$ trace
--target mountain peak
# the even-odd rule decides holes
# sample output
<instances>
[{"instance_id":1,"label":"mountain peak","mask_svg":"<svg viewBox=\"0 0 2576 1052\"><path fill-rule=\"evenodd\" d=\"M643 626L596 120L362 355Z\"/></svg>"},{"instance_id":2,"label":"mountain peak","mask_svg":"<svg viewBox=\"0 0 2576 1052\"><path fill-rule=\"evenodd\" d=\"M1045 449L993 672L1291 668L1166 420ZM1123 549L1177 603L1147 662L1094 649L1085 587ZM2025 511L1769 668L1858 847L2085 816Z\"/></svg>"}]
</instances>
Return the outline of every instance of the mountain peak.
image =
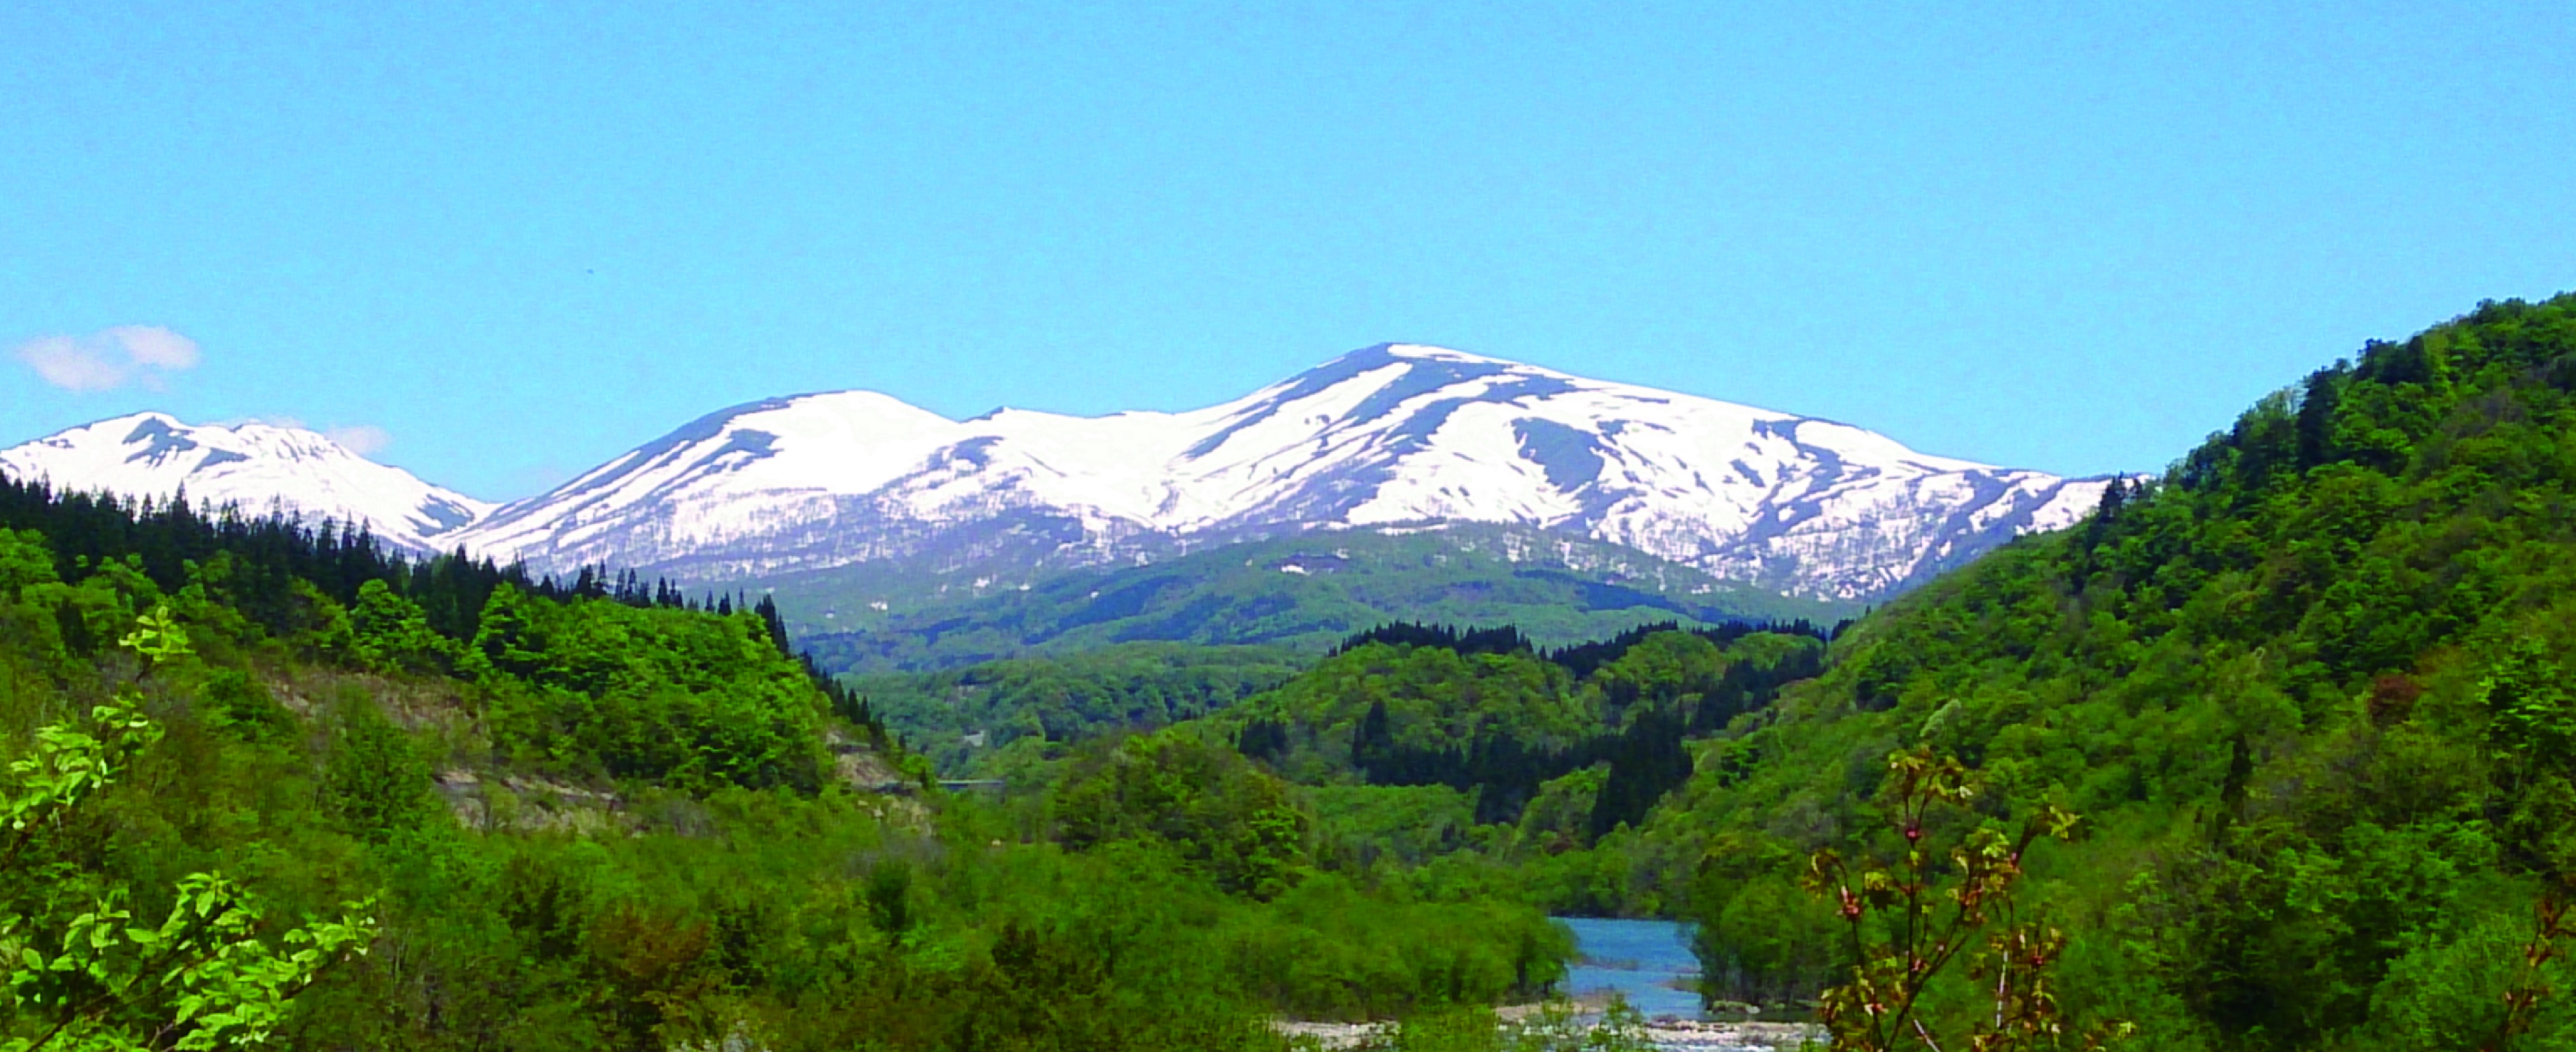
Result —
<instances>
[{"instance_id":1,"label":"mountain peak","mask_svg":"<svg viewBox=\"0 0 2576 1052\"><path fill-rule=\"evenodd\" d=\"M1391 342L1367 346L1344 353L1301 373L1290 382L1312 376L1327 375L1343 378L1390 366L1439 363L1512 370L1538 370L1535 366L1437 345Z\"/></svg>"},{"instance_id":2,"label":"mountain peak","mask_svg":"<svg viewBox=\"0 0 2576 1052\"><path fill-rule=\"evenodd\" d=\"M97 421L0 451L0 471L23 478L41 478L65 488L108 492L131 498L167 500L184 491L194 504L239 507L251 515L277 511L305 519L362 523L389 544L422 552L437 548L433 540L481 519L494 505L425 483L399 468L371 462L328 436L297 426L256 421L193 426L165 412L147 411Z\"/></svg>"},{"instance_id":3,"label":"mountain peak","mask_svg":"<svg viewBox=\"0 0 2576 1052\"><path fill-rule=\"evenodd\" d=\"M1394 358L1430 361L1458 361L1520 367L1528 367L1521 363L1437 345L1402 343L1376 344L1377 349Z\"/></svg>"}]
</instances>

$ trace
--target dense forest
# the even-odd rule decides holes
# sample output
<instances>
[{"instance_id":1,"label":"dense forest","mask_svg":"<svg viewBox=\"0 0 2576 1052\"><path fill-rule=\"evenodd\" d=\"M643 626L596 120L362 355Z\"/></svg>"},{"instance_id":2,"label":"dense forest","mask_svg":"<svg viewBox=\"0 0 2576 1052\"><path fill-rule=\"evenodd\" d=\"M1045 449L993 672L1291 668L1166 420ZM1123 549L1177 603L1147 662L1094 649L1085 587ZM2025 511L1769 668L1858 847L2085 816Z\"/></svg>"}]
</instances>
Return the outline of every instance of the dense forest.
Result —
<instances>
[{"instance_id":1,"label":"dense forest","mask_svg":"<svg viewBox=\"0 0 2576 1052\"><path fill-rule=\"evenodd\" d=\"M1768 707L1785 687L1818 674L1829 632L1802 621L1687 628L1671 622L1639 626L1605 640L1542 650L1516 627L1466 628L1399 622L1356 633L1331 648L1331 656L1299 668L1290 654L1257 648L1125 647L1069 658L1023 659L922 676L850 678L902 737L929 737L951 772L1001 781L1005 810L1024 832L1041 829L1104 755L1189 741L1239 754L1279 777L1308 821L1321 864L1385 894L1436 899L1497 897L1541 903L1558 912L1647 915L1670 912L1679 903L1627 878L1625 852L1593 849L1632 842L1655 805L1690 779L1695 742Z\"/></svg>"},{"instance_id":2,"label":"dense forest","mask_svg":"<svg viewBox=\"0 0 2576 1052\"><path fill-rule=\"evenodd\" d=\"M1030 819L930 788L931 767L869 722L867 708L787 651L774 609L593 573L565 585L454 557L417 562L389 556L363 535L59 494L11 482L0 498L0 946L0 1048L361 1048L1176 1049L1280 1047L1272 1017L1360 1018L1461 1010L1541 994L1563 974L1570 937L1516 898L1390 896L1338 870L1294 789L1229 748L1182 737L1102 741L1069 762L1063 785Z\"/></svg>"},{"instance_id":3,"label":"dense forest","mask_svg":"<svg viewBox=\"0 0 2576 1052\"><path fill-rule=\"evenodd\" d=\"M1689 902L1712 995L1742 1002L1799 999L1851 978L1853 934L1812 886L1811 854L1895 860L1906 846L1889 832L1890 755L1923 748L1966 764L1979 789L1961 822L2011 830L2050 805L2080 814L2073 842L2032 845L2023 897L2068 939L2054 981L2069 1033L2136 1028L2126 1047L2175 1050L2576 1048L2563 917L2552 916L2576 868L2576 544L2576 297L2539 303L2494 303L2400 343L2375 343L2257 405L2150 485L2112 489L2090 521L2060 534L2023 539L1863 620L1835 642L1824 674L1698 749L1699 769L1644 830L1631 872L1696 882ZM1981 1004L1962 973L1931 1011L1954 1030Z\"/></svg>"},{"instance_id":4,"label":"dense forest","mask_svg":"<svg viewBox=\"0 0 2576 1052\"><path fill-rule=\"evenodd\" d=\"M863 699L918 752L933 759L943 772L962 778L1006 778L1025 785L1041 783L1070 744L1105 735L1151 730L1214 713L1284 682L1310 663L1312 658L1284 648L1199 646L1164 642L1138 642L1060 656L1011 658L935 672L843 676L837 680L848 693Z\"/></svg>"}]
</instances>

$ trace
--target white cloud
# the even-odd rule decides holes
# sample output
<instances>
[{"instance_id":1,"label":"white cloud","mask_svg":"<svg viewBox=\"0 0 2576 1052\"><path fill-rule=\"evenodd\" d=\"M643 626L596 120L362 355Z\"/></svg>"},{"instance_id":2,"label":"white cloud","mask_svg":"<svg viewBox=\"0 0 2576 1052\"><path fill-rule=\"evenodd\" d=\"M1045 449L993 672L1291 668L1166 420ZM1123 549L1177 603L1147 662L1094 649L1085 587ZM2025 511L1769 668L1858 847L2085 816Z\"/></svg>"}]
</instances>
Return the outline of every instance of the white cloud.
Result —
<instances>
[{"instance_id":1,"label":"white cloud","mask_svg":"<svg viewBox=\"0 0 2576 1052\"><path fill-rule=\"evenodd\" d=\"M45 382L75 392L105 391L122 386L131 379L132 366L112 359L104 350L88 342L68 336L51 336L26 342L16 349L15 356L32 367Z\"/></svg>"},{"instance_id":2,"label":"white cloud","mask_svg":"<svg viewBox=\"0 0 2576 1052\"><path fill-rule=\"evenodd\" d=\"M389 446L393 438L386 429L373 425L348 425L332 427L325 432L327 438L361 456L368 456Z\"/></svg>"},{"instance_id":3,"label":"white cloud","mask_svg":"<svg viewBox=\"0 0 2576 1052\"><path fill-rule=\"evenodd\" d=\"M196 342L170 329L150 326L120 326L103 331L100 336L121 346L138 366L176 371L192 368L201 360L200 348Z\"/></svg>"},{"instance_id":4,"label":"white cloud","mask_svg":"<svg viewBox=\"0 0 2576 1052\"><path fill-rule=\"evenodd\" d=\"M16 346L12 355L32 368L43 381L69 391L85 393L112 390L138 381L157 390L166 374L193 368L203 359L197 342L169 329L149 326L119 326L85 336L56 335L36 338Z\"/></svg>"}]
</instances>

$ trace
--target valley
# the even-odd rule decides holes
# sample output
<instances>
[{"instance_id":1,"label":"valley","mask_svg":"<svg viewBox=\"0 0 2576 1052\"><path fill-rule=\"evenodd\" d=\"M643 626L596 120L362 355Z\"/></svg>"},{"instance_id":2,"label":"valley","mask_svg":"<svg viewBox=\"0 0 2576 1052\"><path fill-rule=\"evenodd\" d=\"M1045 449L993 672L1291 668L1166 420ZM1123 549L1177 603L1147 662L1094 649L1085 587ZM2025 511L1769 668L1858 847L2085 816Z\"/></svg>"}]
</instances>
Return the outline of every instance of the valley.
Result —
<instances>
[{"instance_id":1,"label":"valley","mask_svg":"<svg viewBox=\"0 0 2576 1052\"><path fill-rule=\"evenodd\" d=\"M3 941L36 957L12 989L87 992L12 1010L106 1035L182 995L132 978L157 934L65 938L99 902L167 915L217 876L283 925L168 930L215 951L289 962L293 945L334 950L201 990L299 1047L1282 1048L1277 1022L1379 1024L1398 1048L1498 1038L1496 1007L1567 993L1580 965L1564 917L1681 922L1709 1011L1805 1024L1847 1047L1888 1047L1875 997L1949 1040L2035 1032L2193 1052L2554 1046L2573 1033L2565 904L2576 879L2568 615L2576 599L2576 297L2497 303L2320 368L2259 402L2154 479L2100 480L2072 513L2073 482L2000 482L1983 509L1870 528L1884 562L1748 578L1719 549L1680 559L1596 536L1632 519L1352 523L1402 488L1403 468L1278 537L1229 536L1187 551L1151 523L1045 535L985 519L973 544L927 527L904 543L968 545L973 559L772 565L758 588L670 577L696 555L570 574L190 501L109 499L10 471L0 484L0 645L11 826ZM1505 366L1385 351L1205 417L1250 434L1290 407L1374 373L1390 420L1427 393L1528 380ZM560 493L712 493L675 480L707 442L758 473L739 412ZM169 428L144 434L136 471L231 449ZM1530 1041L1641 1042L1613 1022ZM976 559L1048 550L1015 580ZM1386 438L1354 404L1349 444ZM1920 460L1925 479L1988 470Z\"/></svg>"},{"instance_id":2,"label":"valley","mask_svg":"<svg viewBox=\"0 0 2576 1052\"><path fill-rule=\"evenodd\" d=\"M0 1052L2576 1052L2576 19L2576 4L1032 3L81 3L0 7Z\"/></svg>"}]
</instances>

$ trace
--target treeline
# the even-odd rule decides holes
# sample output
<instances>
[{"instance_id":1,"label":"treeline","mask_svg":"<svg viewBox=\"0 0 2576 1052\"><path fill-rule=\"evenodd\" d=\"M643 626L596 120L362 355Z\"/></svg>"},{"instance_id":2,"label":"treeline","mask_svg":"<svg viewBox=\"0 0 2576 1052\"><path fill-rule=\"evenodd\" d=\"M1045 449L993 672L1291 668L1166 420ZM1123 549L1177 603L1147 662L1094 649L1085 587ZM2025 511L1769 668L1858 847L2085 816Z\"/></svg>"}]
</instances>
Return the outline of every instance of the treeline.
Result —
<instances>
[{"instance_id":1,"label":"treeline","mask_svg":"<svg viewBox=\"0 0 2576 1052\"><path fill-rule=\"evenodd\" d=\"M1079 743L1098 737L1146 731L1210 715L1288 680L1309 663L1305 656L1283 648L1198 646L1163 642L1121 644L1087 652L1039 658L1012 658L937 672L842 677L836 687L854 696L864 696L877 714L902 732L910 744L955 777L1003 779L1035 785Z\"/></svg>"},{"instance_id":2,"label":"treeline","mask_svg":"<svg viewBox=\"0 0 2576 1052\"><path fill-rule=\"evenodd\" d=\"M1323 784L1348 776L1373 787L1445 786L1472 801L1472 823L1517 824L1553 784L1581 785L1579 838L1587 842L1643 820L1651 809L1695 770L1690 741L1769 705L1784 685L1813 676L1821 669L1822 642L1810 626L1793 635L1740 625L1685 631L1671 625L1645 627L1541 658L1517 630L1396 624L1358 635L1320 666L1243 706L1230 733L1237 750L1308 783Z\"/></svg>"},{"instance_id":3,"label":"treeline","mask_svg":"<svg viewBox=\"0 0 2576 1052\"><path fill-rule=\"evenodd\" d=\"M1586 677L1621 658L1655 634L1682 631L1723 647L1755 634L1802 636L1828 644L1850 621L1846 620L1828 629L1802 617L1781 621L1738 620L1712 626L1682 627L1678 622L1668 621L1640 625L1603 640L1570 645L1545 652L1542 656L1579 677Z\"/></svg>"},{"instance_id":4,"label":"treeline","mask_svg":"<svg viewBox=\"0 0 2576 1052\"><path fill-rule=\"evenodd\" d=\"M1391 622L1347 636L1328 651L1330 656L1337 656L1374 643L1402 647L1434 647L1461 654L1533 653L1534 647L1528 637L1516 627L1507 625L1489 628L1461 627L1413 622Z\"/></svg>"},{"instance_id":5,"label":"treeline","mask_svg":"<svg viewBox=\"0 0 2576 1052\"><path fill-rule=\"evenodd\" d=\"M1515 822L1544 783L1599 764L1607 768L1607 782L1598 790L1585 830L1595 838L1622 824L1637 822L1665 793L1687 780L1693 769L1681 719L1669 711L1644 711L1623 730L1600 733L1566 749L1536 750L1514 736L1479 737L1464 749L1401 745L1383 702L1375 703L1354 730L1351 751L1354 766L1367 784L1398 786L1442 785L1474 796L1476 823ZM1266 759L1284 754L1287 735L1283 722L1262 718L1246 725L1238 737L1238 748L1251 757Z\"/></svg>"},{"instance_id":6,"label":"treeline","mask_svg":"<svg viewBox=\"0 0 2576 1052\"><path fill-rule=\"evenodd\" d=\"M184 492L166 501L56 488L47 481L0 473L0 528L36 530L47 537L62 578L76 581L107 560L127 562L168 592L188 584L191 563L203 569L220 559L229 564L228 582L244 613L279 635L295 630L293 582L302 581L345 606L354 603L365 582L380 580L421 605L436 630L452 638L470 637L485 599L502 583L553 600L606 598L629 606L700 610L729 615L737 609L758 612L782 641L785 628L768 596L753 604L743 593L691 595L668 579L642 580L636 571L586 565L562 583L550 575L533 577L521 566L471 558L463 549L420 559L382 544L365 524L325 519L311 524L283 514L251 515L234 505L207 510L187 500Z\"/></svg>"},{"instance_id":7,"label":"treeline","mask_svg":"<svg viewBox=\"0 0 2576 1052\"><path fill-rule=\"evenodd\" d=\"M334 611L360 611L361 627L401 631L412 608L430 633L460 647L478 638L485 609L502 589L556 603L601 599L632 608L709 612L725 618L739 611L758 618L772 646L798 661L837 714L883 738L886 730L865 701L822 672L815 661L792 646L782 617L771 597L705 592L694 596L665 578L645 582L635 571L586 565L567 582L457 551L421 558L385 546L364 524L308 523L282 514L248 515L236 506L205 510L180 495L160 501L54 488L48 481L0 474L0 528L41 533L56 578L74 585L101 573L136 574L167 595L191 587L219 592L225 606L276 639L328 636ZM90 654L101 642L75 620L65 622L77 649ZM417 643L403 644L416 659L435 656Z\"/></svg>"},{"instance_id":8,"label":"treeline","mask_svg":"<svg viewBox=\"0 0 2576 1052\"><path fill-rule=\"evenodd\" d=\"M1826 643L1851 622L1847 620L1827 629L1803 617L1781 621L1735 620L1712 626L1685 627L1671 620L1641 624L1604 639L1541 651L1526 633L1513 624L1489 627L1455 626L1423 622L1391 622L1347 636L1327 652L1334 657L1373 643L1402 647L1433 647L1461 654L1533 653L1581 678L1618 659L1652 635L1683 631L1722 646L1756 633L1806 636Z\"/></svg>"},{"instance_id":9,"label":"treeline","mask_svg":"<svg viewBox=\"0 0 2576 1052\"><path fill-rule=\"evenodd\" d=\"M1690 778L1694 764L1685 740L1724 727L1730 719L1768 706L1785 684L1809 678L1822 670L1821 648L1792 649L1773 662L1737 661L1693 666L1675 675L1650 677L1604 676L1584 684L1612 717L1608 725L1564 747L1535 743L1506 725L1462 743L1429 743L1422 736L1402 734L1384 699L1375 700L1351 730L1350 764L1367 784L1399 786L1441 785L1474 795L1476 823L1514 822L1546 782L1598 765L1606 768L1606 783L1597 790L1586 828L1596 838L1621 825L1639 823L1657 800ZM1292 714L1254 716L1236 734L1237 749L1257 759L1279 761L1290 753ZM1672 627L1646 626L1607 643L1587 644L1578 662L1550 661L1596 673L1657 633L1678 631ZM1755 632L1750 627L1693 631L1687 634L1714 643L1738 641ZM1476 632L1436 632L1388 633L1396 638L1474 639ZM1477 650L1474 645L1448 647L1435 642L1424 644L1457 653L1528 653L1527 649ZM1488 642L1517 634L1508 628L1482 634ZM1629 713L1622 727L1614 714Z\"/></svg>"},{"instance_id":10,"label":"treeline","mask_svg":"<svg viewBox=\"0 0 2576 1052\"><path fill-rule=\"evenodd\" d=\"M229 506L209 513L180 496L166 502L52 488L48 481L0 474L0 528L39 531L47 540L59 578L76 582L112 563L135 570L166 592L180 591L196 575L220 580L240 613L273 635L284 636L310 628L310 597L317 594L345 607L355 604L366 582L382 582L421 605L435 630L450 638L470 638L485 600L502 583L560 600L572 591L549 580L531 580L524 570L457 554L416 561L387 548L365 528L327 520L309 525L283 515L255 516Z\"/></svg>"}]
</instances>

